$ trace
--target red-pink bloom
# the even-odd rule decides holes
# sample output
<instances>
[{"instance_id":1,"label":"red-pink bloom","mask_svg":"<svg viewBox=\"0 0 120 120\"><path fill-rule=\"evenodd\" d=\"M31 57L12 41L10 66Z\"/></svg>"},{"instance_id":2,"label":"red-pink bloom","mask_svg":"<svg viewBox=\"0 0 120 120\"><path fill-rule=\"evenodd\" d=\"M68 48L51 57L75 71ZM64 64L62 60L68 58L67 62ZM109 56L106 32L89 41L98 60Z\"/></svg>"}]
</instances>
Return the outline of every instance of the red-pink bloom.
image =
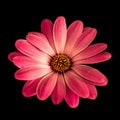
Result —
<instances>
[{"instance_id":1,"label":"red-pink bloom","mask_svg":"<svg viewBox=\"0 0 120 120\"><path fill-rule=\"evenodd\" d=\"M19 52L13 52L8 55L9 60L13 62L16 66L21 68L15 72L15 78L19 80L27 81L23 87L22 92L25 97L30 97L36 95L39 100L44 100L51 96L51 99L54 104L59 104L62 102L63 98L71 108L75 108L79 105L80 98L88 98L93 100L97 97L97 93L96 86L105 86L108 82L107 78L101 72L94 68L84 64L92 64L102 62L110 59L112 55L108 52L103 51L107 48L107 44L103 43L97 43L90 45L94 39L96 35L97 31L95 28L87 27L83 28L83 22L79 20L74 21L67 29L65 18L61 16L55 20L54 24L48 19L43 20L41 24L41 33L37 32L29 32L26 37L26 39L20 39L16 41L15 45Z\"/></svg>"}]
</instances>

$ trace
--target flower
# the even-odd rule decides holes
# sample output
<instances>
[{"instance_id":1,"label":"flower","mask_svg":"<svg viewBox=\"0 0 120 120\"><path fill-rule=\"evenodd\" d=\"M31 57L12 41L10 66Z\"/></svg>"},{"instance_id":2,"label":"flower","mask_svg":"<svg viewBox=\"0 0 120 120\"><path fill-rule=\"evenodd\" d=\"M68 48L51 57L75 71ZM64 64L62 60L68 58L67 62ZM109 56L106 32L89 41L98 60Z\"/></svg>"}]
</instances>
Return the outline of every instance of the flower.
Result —
<instances>
[{"instance_id":1,"label":"flower","mask_svg":"<svg viewBox=\"0 0 120 120\"><path fill-rule=\"evenodd\" d=\"M80 98L87 98L92 100L96 99L98 93L97 92L96 86L103 86L107 85L108 81L105 75L96 69L87 65L88 64L92 64L102 62L110 59L112 55L108 52L103 51L107 48L107 44L103 43L97 43L90 45L94 39L96 35L97 31L95 28L87 27L83 27L83 22L79 20L74 21L67 29L65 18L62 16L58 16L54 23L54 24L48 19L44 19L41 24L41 32L30 32L26 35L26 39L20 39L15 42L15 45L18 51L10 53L7 58L14 63L20 69L16 71L14 75L17 80L27 81L24 85L22 90L22 94L26 97L30 97L36 95L39 100L45 100L50 96L52 101L54 105L60 104L64 99L70 108L76 108L79 104Z\"/></svg>"}]
</instances>

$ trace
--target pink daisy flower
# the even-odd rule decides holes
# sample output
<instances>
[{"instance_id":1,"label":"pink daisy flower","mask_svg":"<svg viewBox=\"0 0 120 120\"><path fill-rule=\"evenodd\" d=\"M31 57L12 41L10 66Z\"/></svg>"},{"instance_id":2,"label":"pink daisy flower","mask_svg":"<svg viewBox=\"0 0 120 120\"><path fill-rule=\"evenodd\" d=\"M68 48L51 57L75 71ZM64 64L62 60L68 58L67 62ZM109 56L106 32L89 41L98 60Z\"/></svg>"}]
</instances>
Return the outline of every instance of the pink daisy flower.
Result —
<instances>
[{"instance_id":1,"label":"pink daisy flower","mask_svg":"<svg viewBox=\"0 0 120 120\"><path fill-rule=\"evenodd\" d=\"M76 108L79 104L81 98L87 98L92 100L96 99L98 93L97 92L96 86L105 86L108 82L106 76L96 69L85 64L92 64L102 62L110 59L112 55L108 52L103 51L107 48L107 44L103 43L97 43L90 45L94 39L96 35L97 31L95 28L87 27L83 28L83 22L79 20L74 21L67 29L65 18L63 16L59 16L55 21L54 24L48 19L43 20L41 24L41 33L37 32L30 32L26 35L26 39L20 39L15 42L15 45L19 52L13 52L8 55L9 60L13 62L16 66L21 68L15 72L15 78L22 81L26 81L23 87L22 92L25 97L30 97L36 95L39 100L45 100L49 97L51 97L52 102L56 105L61 103L64 99L70 108Z\"/></svg>"}]
</instances>

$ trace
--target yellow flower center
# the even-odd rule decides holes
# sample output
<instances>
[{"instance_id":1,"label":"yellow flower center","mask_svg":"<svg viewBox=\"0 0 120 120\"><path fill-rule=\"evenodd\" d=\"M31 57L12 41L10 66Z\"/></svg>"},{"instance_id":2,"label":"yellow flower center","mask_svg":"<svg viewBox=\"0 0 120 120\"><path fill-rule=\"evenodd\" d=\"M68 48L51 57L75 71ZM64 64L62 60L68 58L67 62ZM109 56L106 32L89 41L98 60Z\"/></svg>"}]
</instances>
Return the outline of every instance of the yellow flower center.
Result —
<instances>
[{"instance_id":1,"label":"yellow flower center","mask_svg":"<svg viewBox=\"0 0 120 120\"><path fill-rule=\"evenodd\" d=\"M70 59L67 55L61 54L53 56L50 62L50 65L51 67L54 71L62 73L65 72L71 68L72 63Z\"/></svg>"}]
</instances>

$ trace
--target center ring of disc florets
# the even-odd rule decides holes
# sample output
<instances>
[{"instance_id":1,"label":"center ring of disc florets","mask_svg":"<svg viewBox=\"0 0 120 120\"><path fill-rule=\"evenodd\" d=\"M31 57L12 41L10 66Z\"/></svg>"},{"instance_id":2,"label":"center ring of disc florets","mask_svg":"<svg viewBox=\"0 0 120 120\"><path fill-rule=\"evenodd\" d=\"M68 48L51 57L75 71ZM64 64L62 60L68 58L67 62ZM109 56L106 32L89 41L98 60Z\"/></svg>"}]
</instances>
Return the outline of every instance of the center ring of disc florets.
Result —
<instances>
[{"instance_id":1,"label":"center ring of disc florets","mask_svg":"<svg viewBox=\"0 0 120 120\"><path fill-rule=\"evenodd\" d=\"M63 73L64 72L65 72L71 68L71 65L72 63L70 59L67 55L61 54L57 55L56 55L51 58L50 65L52 69L53 70L57 72Z\"/></svg>"}]
</instances>

